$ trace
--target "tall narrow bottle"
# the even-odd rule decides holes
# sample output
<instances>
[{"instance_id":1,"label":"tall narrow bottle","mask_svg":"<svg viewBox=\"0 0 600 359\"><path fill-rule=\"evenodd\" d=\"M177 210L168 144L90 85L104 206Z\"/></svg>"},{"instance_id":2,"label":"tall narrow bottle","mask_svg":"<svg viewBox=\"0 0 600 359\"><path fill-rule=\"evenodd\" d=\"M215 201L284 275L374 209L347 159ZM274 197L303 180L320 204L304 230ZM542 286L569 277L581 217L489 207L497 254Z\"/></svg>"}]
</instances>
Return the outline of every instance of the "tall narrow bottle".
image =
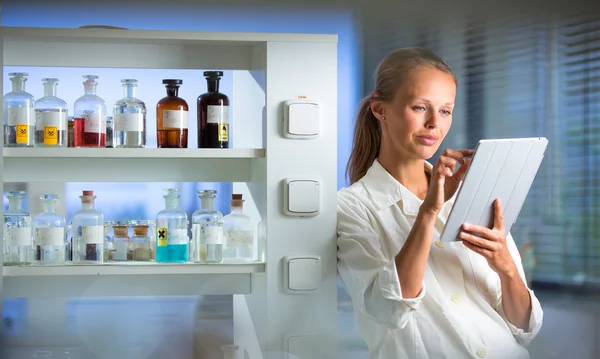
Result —
<instances>
[{"instance_id":1,"label":"tall narrow bottle","mask_svg":"<svg viewBox=\"0 0 600 359\"><path fill-rule=\"evenodd\" d=\"M96 264L103 263L104 255L104 215L93 207L96 198L93 191L84 190L81 197L81 209L74 213L72 219L72 259L74 263L85 263Z\"/></svg>"},{"instance_id":2,"label":"tall narrow bottle","mask_svg":"<svg viewBox=\"0 0 600 359\"><path fill-rule=\"evenodd\" d=\"M84 75L85 81L83 82L84 88L84 95L76 100L74 106L74 147L106 147L106 123L107 109L105 101L96 94L97 90L97 82L98 76L92 75Z\"/></svg>"},{"instance_id":3,"label":"tall narrow bottle","mask_svg":"<svg viewBox=\"0 0 600 359\"><path fill-rule=\"evenodd\" d=\"M113 108L114 118L114 148L124 147L131 148L142 148L146 146L146 107L144 102L136 98L136 90L138 81L134 79L124 79L122 81L125 97L115 103Z\"/></svg>"},{"instance_id":4,"label":"tall narrow bottle","mask_svg":"<svg viewBox=\"0 0 600 359\"><path fill-rule=\"evenodd\" d=\"M220 263L223 259L223 214L214 208L214 201L217 191L213 190L198 191L201 202L201 209L193 213L192 218L192 256L191 261L202 263Z\"/></svg>"},{"instance_id":5,"label":"tall narrow bottle","mask_svg":"<svg viewBox=\"0 0 600 359\"><path fill-rule=\"evenodd\" d=\"M35 139L35 145L38 147L68 147L68 112L67 105L65 101L57 97L57 91L58 79L54 78L44 78L42 81L44 89L44 96L35 102L35 116L36 120Z\"/></svg>"},{"instance_id":6,"label":"tall narrow bottle","mask_svg":"<svg viewBox=\"0 0 600 359\"><path fill-rule=\"evenodd\" d=\"M219 92L219 84L220 80L223 75L223 71L205 71L204 75L207 81L207 88L208 92L203 94L198 97L197 102L198 130L198 148L229 148L229 98L224 94Z\"/></svg>"},{"instance_id":7,"label":"tall narrow bottle","mask_svg":"<svg viewBox=\"0 0 600 359\"><path fill-rule=\"evenodd\" d=\"M177 207L180 196L177 189L165 189L166 193L164 196L165 200L166 208L158 213L156 223L157 228L156 237L156 262L175 262L184 263L188 261L189 253L188 221L186 212Z\"/></svg>"},{"instance_id":8,"label":"tall narrow bottle","mask_svg":"<svg viewBox=\"0 0 600 359\"><path fill-rule=\"evenodd\" d=\"M254 261L254 235L255 229L251 218L243 213L243 200L241 194L232 194L231 207L231 213L223 217L226 247L224 253L224 260L232 262L238 261L243 262Z\"/></svg>"},{"instance_id":9,"label":"tall narrow bottle","mask_svg":"<svg viewBox=\"0 0 600 359\"><path fill-rule=\"evenodd\" d=\"M9 73L10 79L12 83L12 91L4 95L4 147L29 147L34 146L35 116L34 115L34 97L29 93L25 91L25 85L27 73Z\"/></svg>"},{"instance_id":10,"label":"tall narrow bottle","mask_svg":"<svg viewBox=\"0 0 600 359\"><path fill-rule=\"evenodd\" d=\"M188 144L188 106L187 102L178 96L178 90L183 81L179 79L166 79L161 82L166 85L167 96L161 99L157 104L156 114L157 116L157 148L187 148Z\"/></svg>"},{"instance_id":11,"label":"tall narrow bottle","mask_svg":"<svg viewBox=\"0 0 600 359\"><path fill-rule=\"evenodd\" d=\"M22 204L25 193L24 191L11 191L6 193L9 203L8 208L4 213L4 239L3 243L4 259L4 265L18 265L31 264L33 255L32 242L32 223L30 214L22 209Z\"/></svg>"},{"instance_id":12,"label":"tall narrow bottle","mask_svg":"<svg viewBox=\"0 0 600 359\"><path fill-rule=\"evenodd\" d=\"M43 212L37 215L33 220L34 236L34 261L41 264L59 264L66 262L66 238L65 234L66 218L56 211L56 207L58 200L58 196L53 194L46 194L41 196L43 207Z\"/></svg>"}]
</instances>

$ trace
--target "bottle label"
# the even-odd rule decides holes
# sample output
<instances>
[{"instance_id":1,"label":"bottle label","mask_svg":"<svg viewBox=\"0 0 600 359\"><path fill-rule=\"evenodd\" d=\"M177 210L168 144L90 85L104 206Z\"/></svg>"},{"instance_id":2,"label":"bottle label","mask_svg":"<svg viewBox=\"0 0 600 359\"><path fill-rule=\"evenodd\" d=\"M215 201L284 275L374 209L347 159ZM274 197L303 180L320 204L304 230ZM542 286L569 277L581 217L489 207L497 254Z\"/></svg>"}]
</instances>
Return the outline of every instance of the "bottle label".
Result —
<instances>
[{"instance_id":1,"label":"bottle label","mask_svg":"<svg viewBox=\"0 0 600 359\"><path fill-rule=\"evenodd\" d=\"M8 125L11 126L24 125L28 125L33 124L34 114L32 109L27 107L9 107L7 112L8 114Z\"/></svg>"},{"instance_id":2,"label":"bottle label","mask_svg":"<svg viewBox=\"0 0 600 359\"><path fill-rule=\"evenodd\" d=\"M44 139L43 141L44 145L57 145L58 143L58 127L55 127L47 126L45 127L44 128Z\"/></svg>"},{"instance_id":3,"label":"bottle label","mask_svg":"<svg viewBox=\"0 0 600 359\"><path fill-rule=\"evenodd\" d=\"M163 127L167 128L188 129L188 111L172 110L164 110L163 115Z\"/></svg>"},{"instance_id":4,"label":"bottle label","mask_svg":"<svg viewBox=\"0 0 600 359\"><path fill-rule=\"evenodd\" d=\"M16 143L28 143L29 141L29 127L31 126L24 124L17 124L16 127Z\"/></svg>"},{"instance_id":5,"label":"bottle label","mask_svg":"<svg viewBox=\"0 0 600 359\"><path fill-rule=\"evenodd\" d=\"M223 226L207 226L199 224L193 224L193 231L195 239L198 244L223 244Z\"/></svg>"},{"instance_id":6,"label":"bottle label","mask_svg":"<svg viewBox=\"0 0 600 359\"><path fill-rule=\"evenodd\" d=\"M227 233L227 246L232 247L245 247L253 245L253 232L248 230L228 230Z\"/></svg>"},{"instance_id":7,"label":"bottle label","mask_svg":"<svg viewBox=\"0 0 600 359\"><path fill-rule=\"evenodd\" d=\"M65 237L64 228L52 227L54 228L35 228L35 240L37 245L44 246L57 246L65 244Z\"/></svg>"},{"instance_id":8,"label":"bottle label","mask_svg":"<svg viewBox=\"0 0 600 359\"><path fill-rule=\"evenodd\" d=\"M128 244L126 241L120 240L115 240L114 243L114 251L112 255L112 259L118 261L127 261Z\"/></svg>"},{"instance_id":9,"label":"bottle label","mask_svg":"<svg viewBox=\"0 0 600 359\"><path fill-rule=\"evenodd\" d=\"M157 246L162 247L166 246L167 244L167 228L158 228L157 231Z\"/></svg>"},{"instance_id":10,"label":"bottle label","mask_svg":"<svg viewBox=\"0 0 600 359\"><path fill-rule=\"evenodd\" d=\"M97 113L92 113L90 114L84 114L83 119L84 117L84 132L89 133L99 133L101 134L106 133L106 117Z\"/></svg>"},{"instance_id":11,"label":"bottle label","mask_svg":"<svg viewBox=\"0 0 600 359\"><path fill-rule=\"evenodd\" d=\"M104 241L104 226L100 226L82 226L82 242L86 244L102 244Z\"/></svg>"},{"instance_id":12,"label":"bottle label","mask_svg":"<svg viewBox=\"0 0 600 359\"><path fill-rule=\"evenodd\" d=\"M6 228L4 229L6 241L9 246L19 246L32 245L32 235L31 228Z\"/></svg>"},{"instance_id":13,"label":"bottle label","mask_svg":"<svg viewBox=\"0 0 600 359\"><path fill-rule=\"evenodd\" d=\"M47 127L55 127L59 130L67 130L67 110L62 110L60 111L36 111L36 130L39 131L43 130Z\"/></svg>"},{"instance_id":14,"label":"bottle label","mask_svg":"<svg viewBox=\"0 0 600 359\"><path fill-rule=\"evenodd\" d=\"M136 114L116 114L114 122L114 131L124 131L139 132L143 131L143 113L138 113Z\"/></svg>"},{"instance_id":15,"label":"bottle label","mask_svg":"<svg viewBox=\"0 0 600 359\"><path fill-rule=\"evenodd\" d=\"M171 229L167 231L167 245L176 245L189 244L189 239L187 231L187 229Z\"/></svg>"},{"instance_id":16,"label":"bottle label","mask_svg":"<svg viewBox=\"0 0 600 359\"><path fill-rule=\"evenodd\" d=\"M229 106L213 105L207 105L207 123L212 124L229 124Z\"/></svg>"}]
</instances>

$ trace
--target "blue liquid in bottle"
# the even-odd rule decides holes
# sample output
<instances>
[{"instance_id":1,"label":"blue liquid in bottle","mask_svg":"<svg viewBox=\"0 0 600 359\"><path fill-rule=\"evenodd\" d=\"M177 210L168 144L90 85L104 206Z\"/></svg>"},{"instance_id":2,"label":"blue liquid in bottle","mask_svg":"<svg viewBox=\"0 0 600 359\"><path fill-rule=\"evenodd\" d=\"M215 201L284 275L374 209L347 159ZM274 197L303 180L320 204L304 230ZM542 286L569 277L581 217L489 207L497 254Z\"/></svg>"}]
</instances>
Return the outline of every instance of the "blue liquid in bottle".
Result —
<instances>
[{"instance_id":1,"label":"blue liquid in bottle","mask_svg":"<svg viewBox=\"0 0 600 359\"><path fill-rule=\"evenodd\" d=\"M178 201L179 197L178 189L165 189L166 193L163 197L165 198L166 208L158 213L156 223L156 261L166 263L184 263L188 261L189 253L189 247L188 224L186 212L178 208Z\"/></svg>"}]
</instances>

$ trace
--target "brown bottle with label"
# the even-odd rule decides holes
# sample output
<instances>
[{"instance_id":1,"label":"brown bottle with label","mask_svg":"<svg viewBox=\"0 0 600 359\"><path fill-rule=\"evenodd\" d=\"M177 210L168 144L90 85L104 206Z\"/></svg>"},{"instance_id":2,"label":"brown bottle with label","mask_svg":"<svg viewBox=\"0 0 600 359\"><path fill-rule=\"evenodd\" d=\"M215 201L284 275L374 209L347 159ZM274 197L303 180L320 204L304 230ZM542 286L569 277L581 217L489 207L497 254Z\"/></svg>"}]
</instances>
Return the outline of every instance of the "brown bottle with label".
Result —
<instances>
[{"instance_id":1,"label":"brown bottle with label","mask_svg":"<svg viewBox=\"0 0 600 359\"><path fill-rule=\"evenodd\" d=\"M219 81L223 75L223 71L205 71L204 75L207 81L208 92L201 95L197 98L198 126L198 148L229 148L229 98L224 94L219 92Z\"/></svg>"},{"instance_id":2,"label":"brown bottle with label","mask_svg":"<svg viewBox=\"0 0 600 359\"><path fill-rule=\"evenodd\" d=\"M161 82L166 85L167 97L162 98L157 104L156 112L157 120L157 148L188 148L188 106L187 102L178 96L178 90L183 81L179 79L166 79Z\"/></svg>"}]
</instances>

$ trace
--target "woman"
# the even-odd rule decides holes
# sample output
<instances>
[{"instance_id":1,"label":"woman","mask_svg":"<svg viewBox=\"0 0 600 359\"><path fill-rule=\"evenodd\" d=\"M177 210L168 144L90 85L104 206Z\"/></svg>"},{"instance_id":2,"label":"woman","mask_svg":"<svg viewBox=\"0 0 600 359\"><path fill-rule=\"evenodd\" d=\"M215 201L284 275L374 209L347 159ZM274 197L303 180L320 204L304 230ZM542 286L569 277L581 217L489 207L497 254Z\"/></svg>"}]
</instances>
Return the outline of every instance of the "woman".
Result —
<instances>
[{"instance_id":1,"label":"woman","mask_svg":"<svg viewBox=\"0 0 600 359\"><path fill-rule=\"evenodd\" d=\"M501 204L496 200L494 227L490 229L468 224L464 224L460 242L443 243L438 240L452 205L454 196L467 169L472 150L445 150L433 166L426 161L436 152L451 126L457 83L456 76L440 58L425 49L407 48L390 53L377 68L375 90L363 103L356 124L353 148L347 169L352 184L338 193L338 269L345 286L352 299L359 328L369 347L370 358L385 359L414 358L447 359L479 358L517 359L530 357L525 347L537 334L541 326L543 313L539 301L525 283L522 264L514 241L503 226Z\"/></svg>"}]
</instances>

